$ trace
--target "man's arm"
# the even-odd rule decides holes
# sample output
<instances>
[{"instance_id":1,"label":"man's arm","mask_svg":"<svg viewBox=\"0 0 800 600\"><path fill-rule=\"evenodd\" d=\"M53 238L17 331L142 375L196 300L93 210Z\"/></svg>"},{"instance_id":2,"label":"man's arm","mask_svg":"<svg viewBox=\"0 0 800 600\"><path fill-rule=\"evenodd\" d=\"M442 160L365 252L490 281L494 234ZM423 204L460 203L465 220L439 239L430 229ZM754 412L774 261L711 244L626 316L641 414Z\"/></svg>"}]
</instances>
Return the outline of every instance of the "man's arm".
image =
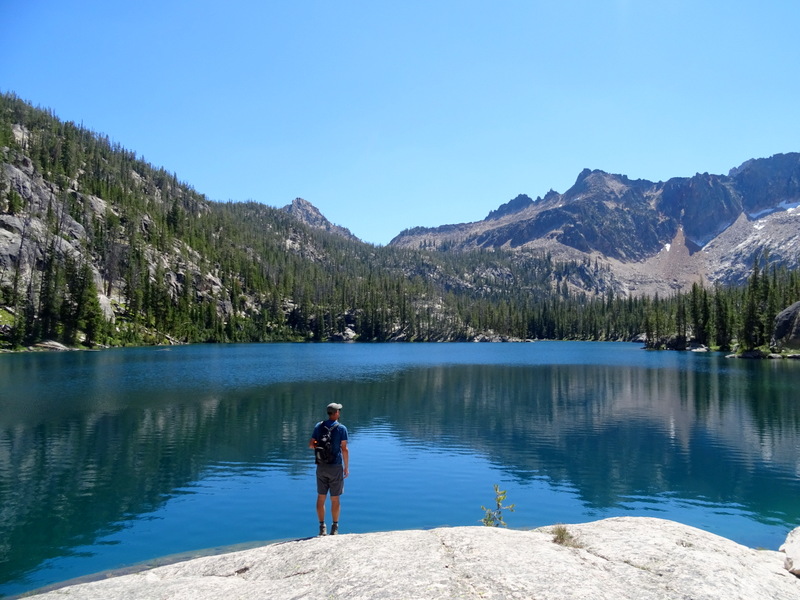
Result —
<instances>
[{"instance_id":1,"label":"man's arm","mask_svg":"<svg viewBox=\"0 0 800 600\"><path fill-rule=\"evenodd\" d=\"M346 478L349 474L349 451L346 440L341 440L341 451L343 459L344 475Z\"/></svg>"},{"instance_id":2,"label":"man's arm","mask_svg":"<svg viewBox=\"0 0 800 600\"><path fill-rule=\"evenodd\" d=\"M313 449L315 449L317 444L317 440L316 436L318 433L319 422L314 428L311 439L310 440L308 446L308 448Z\"/></svg>"}]
</instances>

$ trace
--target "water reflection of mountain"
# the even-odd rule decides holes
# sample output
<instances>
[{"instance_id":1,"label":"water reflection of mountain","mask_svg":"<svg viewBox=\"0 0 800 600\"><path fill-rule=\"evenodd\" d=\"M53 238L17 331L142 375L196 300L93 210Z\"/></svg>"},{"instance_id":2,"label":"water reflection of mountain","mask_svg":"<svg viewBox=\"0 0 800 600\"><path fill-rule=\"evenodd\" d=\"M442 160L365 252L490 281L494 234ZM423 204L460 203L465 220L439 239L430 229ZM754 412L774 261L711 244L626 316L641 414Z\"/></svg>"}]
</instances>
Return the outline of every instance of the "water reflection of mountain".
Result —
<instances>
[{"instance_id":1,"label":"water reflection of mountain","mask_svg":"<svg viewBox=\"0 0 800 600\"><path fill-rule=\"evenodd\" d=\"M326 402L337 401L346 405L343 417L353 436L368 436L375 422L387 425L409 444L477 452L521 480L536 477L571 485L589 506L613 507L636 495L662 494L740 504L757 515L772 514L791 522L800 520L800 509L792 499L800 493L797 445L800 438L800 407L780 378L761 377L746 371L699 373L693 371L585 365L505 366L465 365L413 368L363 380L328 380L239 387L218 391L190 388L183 392L105 395L67 407L51 397L47 410L27 411L24 398L0 416L0 556L3 578L14 579L49 558L64 555L124 526L125 521L155 509L220 463L246 468L274 469L298 476L311 460L305 443Z\"/></svg>"},{"instance_id":2,"label":"water reflection of mountain","mask_svg":"<svg viewBox=\"0 0 800 600\"><path fill-rule=\"evenodd\" d=\"M477 365L416 369L399 374L391 387L375 385L372 392L367 391L358 409L385 416L405 435L433 446L451 445L474 448L519 478L544 477L573 485L588 504L600 507L614 506L630 496L665 493L715 501L741 503L758 514L779 512L797 519L800 513L787 499L800 490L797 446L800 435L800 406L779 383L766 378L756 381L746 373L698 373L693 371L576 365L514 367Z\"/></svg>"}]
</instances>

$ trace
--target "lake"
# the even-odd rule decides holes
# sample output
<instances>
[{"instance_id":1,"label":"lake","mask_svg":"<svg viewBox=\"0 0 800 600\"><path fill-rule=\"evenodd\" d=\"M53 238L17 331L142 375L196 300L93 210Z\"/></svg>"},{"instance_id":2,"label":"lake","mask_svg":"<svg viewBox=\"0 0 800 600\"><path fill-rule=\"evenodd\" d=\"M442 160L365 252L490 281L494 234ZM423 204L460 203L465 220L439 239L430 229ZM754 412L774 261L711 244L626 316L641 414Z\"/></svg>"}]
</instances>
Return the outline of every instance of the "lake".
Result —
<instances>
[{"instance_id":1,"label":"lake","mask_svg":"<svg viewBox=\"0 0 800 600\"><path fill-rule=\"evenodd\" d=\"M494 499L493 484L500 484L517 510L502 513L510 528L526 528L628 515L668 518L725 536L750 547L777 548L800 520L800 361L737 361L716 353L649 352L629 343L538 342L521 344L253 344L121 349L92 352L9 354L0 356L0 595L13 595L102 571L236 546L313 536L317 531L313 456L307 445L314 424L324 417L326 404L343 403L341 420L350 432L351 470L342 499L341 533L477 525Z\"/></svg>"}]
</instances>

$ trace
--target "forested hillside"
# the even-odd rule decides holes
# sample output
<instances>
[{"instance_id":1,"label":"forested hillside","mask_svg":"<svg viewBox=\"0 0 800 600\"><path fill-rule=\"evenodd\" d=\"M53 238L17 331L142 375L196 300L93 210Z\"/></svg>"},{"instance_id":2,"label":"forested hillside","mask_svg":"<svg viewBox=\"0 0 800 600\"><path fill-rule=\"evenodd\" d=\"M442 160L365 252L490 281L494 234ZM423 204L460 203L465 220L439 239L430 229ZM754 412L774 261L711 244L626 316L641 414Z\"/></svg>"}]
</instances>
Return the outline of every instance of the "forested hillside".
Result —
<instances>
[{"instance_id":1,"label":"forested hillside","mask_svg":"<svg viewBox=\"0 0 800 600\"><path fill-rule=\"evenodd\" d=\"M679 347L690 340L729 348L737 338L747 348L768 344L775 314L800 298L798 274L769 264L768 253L763 254L746 289L695 286L691 293L667 298L623 296L608 266L596 261L560 262L542 252L489 250L467 252L429 251L375 246L304 224L286 211L253 202L213 202L171 173L148 163L106 137L56 117L51 111L35 108L10 93L0 95L0 340L9 349L55 339L72 346L208 342L356 340L361 341L443 341L489 339L631 339L646 333L653 347L670 342Z\"/></svg>"}]
</instances>

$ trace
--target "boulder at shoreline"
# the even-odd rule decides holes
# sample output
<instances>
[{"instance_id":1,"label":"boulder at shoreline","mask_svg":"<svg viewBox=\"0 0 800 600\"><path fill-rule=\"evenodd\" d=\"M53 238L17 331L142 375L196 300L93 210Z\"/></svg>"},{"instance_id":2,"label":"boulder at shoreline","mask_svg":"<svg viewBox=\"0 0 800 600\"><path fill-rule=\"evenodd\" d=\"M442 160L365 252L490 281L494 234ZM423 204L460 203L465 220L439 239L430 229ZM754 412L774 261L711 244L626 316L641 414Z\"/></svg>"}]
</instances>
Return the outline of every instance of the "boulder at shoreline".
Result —
<instances>
[{"instance_id":1,"label":"boulder at shoreline","mask_svg":"<svg viewBox=\"0 0 800 600\"><path fill-rule=\"evenodd\" d=\"M784 567L790 572L800 577L800 526L789 533L785 542L779 550L785 554L785 560Z\"/></svg>"},{"instance_id":2,"label":"boulder at shoreline","mask_svg":"<svg viewBox=\"0 0 800 600\"><path fill-rule=\"evenodd\" d=\"M278 543L253 549L190 560L137 573L61 588L35 597L39 600L73 598L84 600L161 599L183 600L312 599L479 599L535 598L539 600L593 599L638 600L786 600L800 597L800 579L783 568L785 555L779 551L751 549L709 532L661 519L637 517L617 517L589 523L565 525L568 544L555 543L556 526L527 531L477 526L330 536Z\"/></svg>"}]
</instances>

